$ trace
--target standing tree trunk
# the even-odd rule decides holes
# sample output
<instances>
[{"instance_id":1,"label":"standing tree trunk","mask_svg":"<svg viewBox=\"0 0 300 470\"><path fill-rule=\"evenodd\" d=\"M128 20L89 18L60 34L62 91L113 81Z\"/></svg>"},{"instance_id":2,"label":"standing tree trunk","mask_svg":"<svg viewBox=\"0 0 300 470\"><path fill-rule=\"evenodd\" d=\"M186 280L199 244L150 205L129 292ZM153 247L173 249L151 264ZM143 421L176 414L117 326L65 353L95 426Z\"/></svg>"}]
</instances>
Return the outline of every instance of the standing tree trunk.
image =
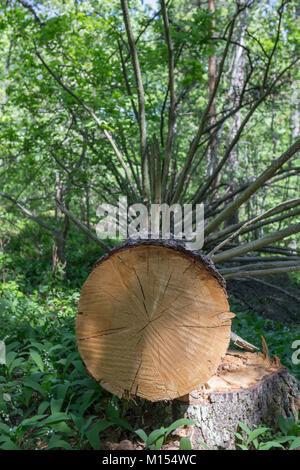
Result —
<instances>
[{"instance_id":1,"label":"standing tree trunk","mask_svg":"<svg viewBox=\"0 0 300 470\"><path fill-rule=\"evenodd\" d=\"M62 213L60 209L60 203L61 205L65 194L69 191L69 186L65 191L60 179L60 176L58 171L55 172L56 178L56 198L55 218L57 219L63 216L63 226L61 230L57 232L54 238L54 243L52 261L52 272L56 273L59 264L64 276L66 269L66 243L68 232L70 227L70 223L68 215ZM65 206L68 208L68 205Z\"/></svg>"},{"instance_id":2,"label":"standing tree trunk","mask_svg":"<svg viewBox=\"0 0 300 470\"><path fill-rule=\"evenodd\" d=\"M247 16L247 9L245 9L241 20L240 31L239 46L236 47L234 54L231 68L232 72L230 87L228 94L228 100L231 106L238 106L239 100L244 86L245 66L245 51L243 47L245 42L244 35L245 35ZM239 167L239 148L238 143L232 150L229 158L227 162L227 169L230 179L229 189L230 187L230 192L234 192L239 185L238 175ZM232 123L229 129L229 133L230 138L236 135L241 125L242 114L240 109L238 110L233 117ZM225 226L229 226L239 222L238 209L225 220Z\"/></svg>"},{"instance_id":3,"label":"standing tree trunk","mask_svg":"<svg viewBox=\"0 0 300 470\"><path fill-rule=\"evenodd\" d=\"M277 414L287 417L292 415L296 420L299 401L300 384L295 378L291 376L276 357L272 360L267 356L261 353L255 353L232 351L228 351L215 375L201 388L180 399L181 405L178 411L197 423L189 428L189 435L194 450L203 448L202 441L211 449L236 449L236 432L243 433L239 426L240 421L253 430L254 426L262 425L276 428Z\"/></svg>"},{"instance_id":4,"label":"standing tree trunk","mask_svg":"<svg viewBox=\"0 0 300 470\"><path fill-rule=\"evenodd\" d=\"M55 236L55 240L54 245L52 263L52 271L54 274L57 270L59 264L63 272L63 275L65 275L67 261L66 260L66 244L67 236L69 229L69 217L65 215L63 229L60 233Z\"/></svg>"},{"instance_id":5,"label":"standing tree trunk","mask_svg":"<svg viewBox=\"0 0 300 470\"><path fill-rule=\"evenodd\" d=\"M214 53L209 56L209 96L212 97L215 86L216 80L216 54ZM210 133L210 151L209 149L210 157L210 167L209 171L210 175L215 171L216 167L216 136L213 128ZM212 101L211 106L209 112L210 125L213 126L216 124L216 97L214 97ZM215 5L214 0L209 0L209 12L213 15L215 12ZM212 21L212 28L211 35L212 33L212 38L216 38L215 27L215 18ZM213 183L213 187L217 184L216 180Z\"/></svg>"}]
</instances>

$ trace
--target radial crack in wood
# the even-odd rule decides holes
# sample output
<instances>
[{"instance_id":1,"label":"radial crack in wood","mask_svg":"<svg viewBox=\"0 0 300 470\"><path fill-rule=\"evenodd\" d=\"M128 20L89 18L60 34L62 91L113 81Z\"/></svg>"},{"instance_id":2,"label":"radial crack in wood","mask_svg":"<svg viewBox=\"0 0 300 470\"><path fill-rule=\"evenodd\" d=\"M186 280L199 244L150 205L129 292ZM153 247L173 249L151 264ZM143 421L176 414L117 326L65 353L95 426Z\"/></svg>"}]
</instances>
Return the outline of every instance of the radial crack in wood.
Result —
<instances>
[{"instance_id":1,"label":"radial crack in wood","mask_svg":"<svg viewBox=\"0 0 300 470\"><path fill-rule=\"evenodd\" d=\"M215 373L229 345L232 314L229 309L224 281L210 260L204 256L185 249L182 245L175 242L156 240L133 241L131 240L104 255L95 266L83 287L80 299L76 326L77 342L80 353L90 375L106 389L120 397L132 394L154 401L176 398L185 394L204 383Z\"/></svg>"}]
</instances>

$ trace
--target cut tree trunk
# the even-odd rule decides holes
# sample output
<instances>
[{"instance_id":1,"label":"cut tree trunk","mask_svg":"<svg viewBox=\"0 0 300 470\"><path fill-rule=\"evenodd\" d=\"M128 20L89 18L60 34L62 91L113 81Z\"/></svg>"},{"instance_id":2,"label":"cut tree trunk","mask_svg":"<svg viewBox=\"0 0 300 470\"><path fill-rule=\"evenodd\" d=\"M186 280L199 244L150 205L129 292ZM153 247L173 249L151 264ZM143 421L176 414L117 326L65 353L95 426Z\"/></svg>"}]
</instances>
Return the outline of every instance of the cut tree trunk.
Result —
<instances>
[{"instance_id":1,"label":"cut tree trunk","mask_svg":"<svg viewBox=\"0 0 300 470\"><path fill-rule=\"evenodd\" d=\"M276 414L296 417L299 401L300 384L281 364L277 356L272 360L266 355L259 353L228 351L221 363L215 375L209 379L205 385L185 396L180 398L180 405L176 412L196 421L195 425L189 427L187 433L191 440L193 449L204 449L200 442L204 442L210 449L236 449L236 439L234 433L238 431L243 434L239 427L239 421L245 423L252 431L255 426L262 425L276 428Z\"/></svg>"},{"instance_id":2,"label":"cut tree trunk","mask_svg":"<svg viewBox=\"0 0 300 470\"><path fill-rule=\"evenodd\" d=\"M103 387L119 397L135 395L154 401L177 398L204 384L216 371L229 345L231 324L234 314L230 312L223 278L218 272L211 261L204 256L188 250L178 241L150 240L130 240L112 250L98 261L83 287L80 299L76 327L77 343L82 358L90 375Z\"/></svg>"}]
</instances>

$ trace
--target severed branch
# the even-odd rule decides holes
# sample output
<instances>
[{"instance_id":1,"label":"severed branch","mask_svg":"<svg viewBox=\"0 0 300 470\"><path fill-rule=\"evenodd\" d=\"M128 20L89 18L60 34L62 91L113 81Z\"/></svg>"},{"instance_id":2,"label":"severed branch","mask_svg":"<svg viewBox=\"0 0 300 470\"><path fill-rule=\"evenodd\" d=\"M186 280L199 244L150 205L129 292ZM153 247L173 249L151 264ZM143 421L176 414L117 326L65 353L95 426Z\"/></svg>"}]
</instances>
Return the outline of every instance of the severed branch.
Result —
<instances>
[{"instance_id":1,"label":"severed branch","mask_svg":"<svg viewBox=\"0 0 300 470\"><path fill-rule=\"evenodd\" d=\"M248 262L252 264L252 263L257 262L262 262L260 261L266 262L287 261L291 261L291 260L300 262L300 257L298 256L292 256L294 255L283 257L285 256L278 256L244 256L231 258L228 262L235 263L243 263Z\"/></svg>"},{"instance_id":2,"label":"severed branch","mask_svg":"<svg viewBox=\"0 0 300 470\"><path fill-rule=\"evenodd\" d=\"M233 344L238 346L239 347L247 350L251 352L254 352L260 349L245 340L232 331L231 332L230 337L230 341L234 343Z\"/></svg>"},{"instance_id":3,"label":"severed branch","mask_svg":"<svg viewBox=\"0 0 300 470\"><path fill-rule=\"evenodd\" d=\"M215 248L206 256L211 257L224 246L233 239L235 238L242 232L250 225L251 225L251 231L253 228L253 224L264 218L268 217L273 214L277 212L284 207L284 208L288 205L289 201L286 202L282 203L257 216L256 217L249 220L245 223L228 237L215 247ZM300 203L300 199L296 200Z\"/></svg>"},{"instance_id":4,"label":"severed branch","mask_svg":"<svg viewBox=\"0 0 300 470\"><path fill-rule=\"evenodd\" d=\"M241 233L246 233L250 231L275 222L281 221L287 218L293 217L300 214L300 209L296 209L296 210L285 213L287 211L291 208L300 205L300 198L295 198L282 203L282 207L276 206L278 209L271 214L264 213L264 219L266 219L251 225L254 219L249 219L250 225L245 226L245 222L240 222L236 224L231 225L218 232L213 233L206 239L205 244L208 245L217 240L221 239L229 233L241 228ZM269 219L270 216L278 213L282 215Z\"/></svg>"},{"instance_id":5,"label":"severed branch","mask_svg":"<svg viewBox=\"0 0 300 470\"><path fill-rule=\"evenodd\" d=\"M281 273L294 272L300 270L300 263L297 264L299 265L291 266L287 266L285 265L277 268L263 269L254 270L246 271L242 270L231 274L225 274L224 277L226 280L231 279L246 278L256 276L262 276Z\"/></svg>"},{"instance_id":6,"label":"severed branch","mask_svg":"<svg viewBox=\"0 0 300 470\"><path fill-rule=\"evenodd\" d=\"M280 268L298 266L300 265L300 260L280 261L268 262L264 262L264 258L262 257L261 262L257 263L244 265L227 268L223 268L218 271L226 278L236 273L241 274L245 271L245 272L255 270L262 270L274 268Z\"/></svg>"},{"instance_id":7,"label":"severed branch","mask_svg":"<svg viewBox=\"0 0 300 470\"><path fill-rule=\"evenodd\" d=\"M212 257L213 263L218 263L223 262L233 257L246 253L250 251L255 251L260 248L262 248L272 243L283 239L293 234L300 232L300 223L297 223L290 226L283 230L273 232L264 237L245 244L240 245L236 247L225 251Z\"/></svg>"}]
</instances>

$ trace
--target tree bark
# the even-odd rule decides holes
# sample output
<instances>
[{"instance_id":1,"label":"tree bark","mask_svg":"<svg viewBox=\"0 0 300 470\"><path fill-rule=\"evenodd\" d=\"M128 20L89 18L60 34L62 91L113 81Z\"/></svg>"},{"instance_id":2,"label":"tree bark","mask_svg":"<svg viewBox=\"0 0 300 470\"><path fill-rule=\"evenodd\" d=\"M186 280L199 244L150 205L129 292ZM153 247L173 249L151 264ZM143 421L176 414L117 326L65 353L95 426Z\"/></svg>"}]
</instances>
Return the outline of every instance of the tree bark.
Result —
<instances>
[{"instance_id":1,"label":"tree bark","mask_svg":"<svg viewBox=\"0 0 300 470\"><path fill-rule=\"evenodd\" d=\"M296 419L296 415L299 404L300 383L292 376L287 371L276 357L272 360L262 353L256 353L228 351L215 375L201 388L180 399L179 414L195 420L196 424L190 427L188 432L191 440L193 449L204 449L200 442L204 442L210 449L222 449L231 450L236 449L236 441L235 432L244 433L239 428L239 421L245 423L252 431L255 426L263 425L276 429L276 417L278 413L285 417L292 416Z\"/></svg>"},{"instance_id":2,"label":"tree bark","mask_svg":"<svg viewBox=\"0 0 300 470\"><path fill-rule=\"evenodd\" d=\"M232 74L230 88L228 94L228 100L231 104L233 103L237 108L244 85L245 67L245 61L244 36L247 23L248 9L245 9L242 14L239 43L235 50L232 66ZM239 143L232 150L229 158L227 162L227 166L226 170L230 178L229 188L230 186L230 192L236 190L239 184L238 178L239 162ZM240 128L242 116L241 109L234 115L229 131L229 136L235 136ZM239 213L237 208L235 211L231 213L225 221L225 226L238 223L239 219Z\"/></svg>"},{"instance_id":3,"label":"tree bark","mask_svg":"<svg viewBox=\"0 0 300 470\"><path fill-rule=\"evenodd\" d=\"M70 225L69 218L66 214L64 217L63 230L55 237L55 241L54 245L52 263L52 272L55 273L57 272L58 264L62 270L63 276L65 276L67 263L66 256L66 245L67 237Z\"/></svg>"}]
</instances>

